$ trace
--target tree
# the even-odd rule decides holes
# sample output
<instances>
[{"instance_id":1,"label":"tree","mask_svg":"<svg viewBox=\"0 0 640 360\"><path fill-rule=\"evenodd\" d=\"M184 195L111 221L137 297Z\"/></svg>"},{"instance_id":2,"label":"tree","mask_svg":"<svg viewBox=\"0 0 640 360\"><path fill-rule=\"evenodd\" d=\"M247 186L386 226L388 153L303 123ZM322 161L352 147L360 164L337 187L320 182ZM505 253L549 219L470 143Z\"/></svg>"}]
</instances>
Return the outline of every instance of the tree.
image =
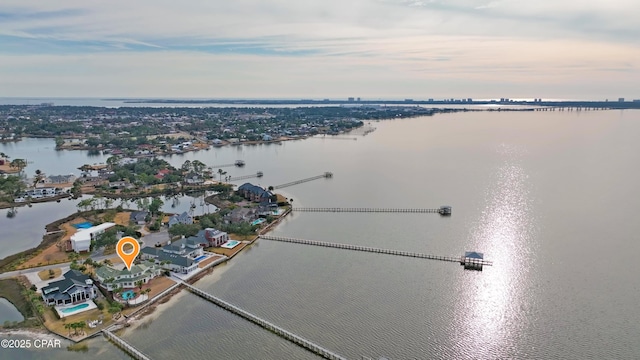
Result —
<instances>
[{"instance_id":1,"label":"tree","mask_svg":"<svg viewBox=\"0 0 640 360\"><path fill-rule=\"evenodd\" d=\"M153 214L159 214L160 207L161 208L164 204L164 202L159 198L153 198L148 208L149 208L149 211Z\"/></svg>"},{"instance_id":2,"label":"tree","mask_svg":"<svg viewBox=\"0 0 640 360\"><path fill-rule=\"evenodd\" d=\"M21 174L23 170L25 167L26 169L27 164L26 160L22 159L13 159L15 160L11 161L10 166L12 168L16 168L18 169Z\"/></svg>"},{"instance_id":3,"label":"tree","mask_svg":"<svg viewBox=\"0 0 640 360\"><path fill-rule=\"evenodd\" d=\"M63 144L64 146L64 139L60 137L56 137L55 140L56 148L59 149Z\"/></svg>"},{"instance_id":4,"label":"tree","mask_svg":"<svg viewBox=\"0 0 640 360\"><path fill-rule=\"evenodd\" d=\"M142 288L144 284L144 281L143 280L139 280L135 282L135 284L140 290L141 292L142 290Z\"/></svg>"},{"instance_id":5,"label":"tree","mask_svg":"<svg viewBox=\"0 0 640 360\"><path fill-rule=\"evenodd\" d=\"M91 207L93 209L95 206L95 202L94 198L89 198L91 199L84 199L79 202L76 206L77 206L79 210L85 211L89 208Z\"/></svg>"},{"instance_id":6,"label":"tree","mask_svg":"<svg viewBox=\"0 0 640 360\"><path fill-rule=\"evenodd\" d=\"M181 167L181 170L185 172L188 172L192 167L191 161L190 160L186 160Z\"/></svg>"},{"instance_id":7,"label":"tree","mask_svg":"<svg viewBox=\"0 0 640 360\"><path fill-rule=\"evenodd\" d=\"M72 326L71 325L73 324L69 323L65 323L64 326L65 329L68 329L68 336L72 335L71 334L71 330Z\"/></svg>"},{"instance_id":8,"label":"tree","mask_svg":"<svg viewBox=\"0 0 640 360\"><path fill-rule=\"evenodd\" d=\"M187 237L196 235L199 231L201 227L197 224L174 224L169 230L169 234L173 235L171 236L176 236L181 235Z\"/></svg>"},{"instance_id":9,"label":"tree","mask_svg":"<svg viewBox=\"0 0 640 360\"><path fill-rule=\"evenodd\" d=\"M117 164L118 164L118 160L119 160L117 156L110 156L106 161L106 163L109 167L112 171Z\"/></svg>"},{"instance_id":10,"label":"tree","mask_svg":"<svg viewBox=\"0 0 640 360\"><path fill-rule=\"evenodd\" d=\"M149 210L150 204L149 199L147 198L141 198L143 199L138 199L136 202L136 204L140 210L147 211Z\"/></svg>"},{"instance_id":11,"label":"tree","mask_svg":"<svg viewBox=\"0 0 640 360\"><path fill-rule=\"evenodd\" d=\"M206 164L205 164L198 160L195 160L191 162L191 166L195 172L199 174L206 168Z\"/></svg>"},{"instance_id":12,"label":"tree","mask_svg":"<svg viewBox=\"0 0 640 360\"><path fill-rule=\"evenodd\" d=\"M105 259L101 262L105 265L110 266L112 265L112 262L108 259Z\"/></svg>"},{"instance_id":13,"label":"tree","mask_svg":"<svg viewBox=\"0 0 640 360\"><path fill-rule=\"evenodd\" d=\"M37 169L35 172L34 180L33 181L33 185L34 187L43 180L44 180L44 175L41 170Z\"/></svg>"},{"instance_id":14,"label":"tree","mask_svg":"<svg viewBox=\"0 0 640 360\"><path fill-rule=\"evenodd\" d=\"M111 208L114 203L114 199L109 198L105 198L104 201L105 209L107 209Z\"/></svg>"}]
</instances>

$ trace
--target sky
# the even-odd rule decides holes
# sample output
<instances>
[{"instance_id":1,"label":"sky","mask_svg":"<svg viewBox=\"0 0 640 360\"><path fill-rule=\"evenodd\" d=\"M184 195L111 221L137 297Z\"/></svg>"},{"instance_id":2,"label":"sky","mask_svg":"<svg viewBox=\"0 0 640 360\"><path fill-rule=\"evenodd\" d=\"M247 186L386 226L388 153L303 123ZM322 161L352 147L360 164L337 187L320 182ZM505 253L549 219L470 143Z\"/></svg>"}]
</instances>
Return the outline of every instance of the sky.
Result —
<instances>
[{"instance_id":1,"label":"sky","mask_svg":"<svg viewBox=\"0 0 640 360\"><path fill-rule=\"evenodd\" d=\"M640 100L640 0L325 0L128 0L91 1L81 0L1 0L0 5L0 97L116 97L167 98L333 98L359 97L363 99L524 98L601 100L619 97Z\"/></svg>"}]
</instances>

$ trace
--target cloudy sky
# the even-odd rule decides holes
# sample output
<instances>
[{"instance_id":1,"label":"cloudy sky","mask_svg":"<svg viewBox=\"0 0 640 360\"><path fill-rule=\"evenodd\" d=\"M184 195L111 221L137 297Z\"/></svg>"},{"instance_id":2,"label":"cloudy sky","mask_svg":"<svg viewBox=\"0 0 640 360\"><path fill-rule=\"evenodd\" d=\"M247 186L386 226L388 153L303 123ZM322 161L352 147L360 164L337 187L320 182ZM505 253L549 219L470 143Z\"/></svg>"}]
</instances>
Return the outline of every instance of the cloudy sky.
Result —
<instances>
[{"instance_id":1,"label":"cloudy sky","mask_svg":"<svg viewBox=\"0 0 640 360\"><path fill-rule=\"evenodd\" d=\"M2 0L0 4L0 96L91 97L290 98L341 98L352 96L367 99L411 97L415 99L452 97L493 98L497 97L526 98L612 99L620 97L640 98L640 0L323 0L127 0L92 1L80 0Z\"/></svg>"}]
</instances>

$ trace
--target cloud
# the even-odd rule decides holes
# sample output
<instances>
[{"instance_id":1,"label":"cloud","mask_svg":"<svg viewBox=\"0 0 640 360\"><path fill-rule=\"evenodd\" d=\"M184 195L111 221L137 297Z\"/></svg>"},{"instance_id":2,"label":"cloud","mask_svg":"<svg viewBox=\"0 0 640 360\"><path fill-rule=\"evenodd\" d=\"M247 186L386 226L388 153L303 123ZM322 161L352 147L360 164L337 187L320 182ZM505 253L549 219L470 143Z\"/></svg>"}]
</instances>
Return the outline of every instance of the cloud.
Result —
<instances>
[{"instance_id":1,"label":"cloud","mask_svg":"<svg viewBox=\"0 0 640 360\"><path fill-rule=\"evenodd\" d=\"M1 95L12 95L15 89L28 96L28 90L56 89L70 95L91 93L118 96L144 96L144 91L155 92L153 96L184 94L191 96L224 93L221 88L241 96L242 90L286 93L307 96L304 84L313 84L314 91L327 96L337 89L403 91L403 96L418 97L409 91L437 94L438 86L447 89L455 85L462 96L467 89L482 88L481 84L500 83L506 89L542 89L545 84L563 85L567 90L587 77L603 85L603 93L639 77L640 2L629 0L596 1L586 0L577 5L558 1L490 0L482 2L475 0L339 0L312 0L296 2L282 0L192 1L177 2L168 0L108 1L46 1L4 0L0 6L1 76L14 86Z\"/></svg>"}]
</instances>

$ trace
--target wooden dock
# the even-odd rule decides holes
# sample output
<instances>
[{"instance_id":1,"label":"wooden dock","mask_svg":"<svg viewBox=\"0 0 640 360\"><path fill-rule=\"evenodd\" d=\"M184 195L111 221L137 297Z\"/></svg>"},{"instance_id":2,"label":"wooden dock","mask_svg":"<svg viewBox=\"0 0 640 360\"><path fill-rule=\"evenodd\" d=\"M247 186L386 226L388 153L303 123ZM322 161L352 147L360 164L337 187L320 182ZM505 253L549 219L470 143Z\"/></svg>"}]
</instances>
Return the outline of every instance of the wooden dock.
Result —
<instances>
[{"instance_id":1,"label":"wooden dock","mask_svg":"<svg viewBox=\"0 0 640 360\"><path fill-rule=\"evenodd\" d=\"M335 360L346 360L345 358L318 345L302 337L292 333L282 328L256 316L206 292L187 283L180 281L181 284L195 294L211 302L220 307L270 331L287 340L326 359Z\"/></svg>"},{"instance_id":2,"label":"wooden dock","mask_svg":"<svg viewBox=\"0 0 640 360\"><path fill-rule=\"evenodd\" d=\"M263 176L264 175L262 171L258 171L256 174L246 175L242 176L234 177L229 178L229 181L235 181L253 178L259 178Z\"/></svg>"},{"instance_id":3,"label":"wooden dock","mask_svg":"<svg viewBox=\"0 0 640 360\"><path fill-rule=\"evenodd\" d=\"M102 332L106 338L107 338L115 344L126 352L130 356L137 360L151 360L151 358L143 353L114 334L108 329L104 329Z\"/></svg>"},{"instance_id":4,"label":"wooden dock","mask_svg":"<svg viewBox=\"0 0 640 360\"><path fill-rule=\"evenodd\" d=\"M384 254L402 256L450 262L459 263L467 268L479 267L480 268L485 265L490 266L494 263L483 259L470 259L463 256L459 257L453 256L444 256L405 251L371 247L365 246L336 243L312 240L268 235L259 235L260 239L283 242L335 248L350 250L367 252Z\"/></svg>"},{"instance_id":5,"label":"wooden dock","mask_svg":"<svg viewBox=\"0 0 640 360\"><path fill-rule=\"evenodd\" d=\"M322 208L306 207L296 207L291 209L294 212L338 212L361 213L437 213L443 215L450 215L451 211L450 206L447 212L444 207L430 209L422 208L353 208L331 207Z\"/></svg>"},{"instance_id":6,"label":"wooden dock","mask_svg":"<svg viewBox=\"0 0 640 360\"><path fill-rule=\"evenodd\" d=\"M273 187L275 189L279 189L295 185L302 183L311 181L323 178L331 178L333 177L333 173L329 172L325 172L324 174L303 179L283 184L278 185Z\"/></svg>"}]
</instances>

